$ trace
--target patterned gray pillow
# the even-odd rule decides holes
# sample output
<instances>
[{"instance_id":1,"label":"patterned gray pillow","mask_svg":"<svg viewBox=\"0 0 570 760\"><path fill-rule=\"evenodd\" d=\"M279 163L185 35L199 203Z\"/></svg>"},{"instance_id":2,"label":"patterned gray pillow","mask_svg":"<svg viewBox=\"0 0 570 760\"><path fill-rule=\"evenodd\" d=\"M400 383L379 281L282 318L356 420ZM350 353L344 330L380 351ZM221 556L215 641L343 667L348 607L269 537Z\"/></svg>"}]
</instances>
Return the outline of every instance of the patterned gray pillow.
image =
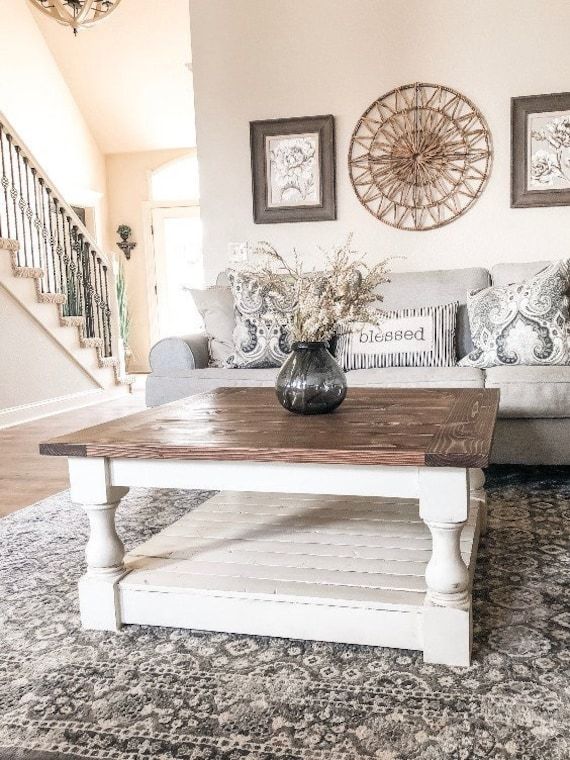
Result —
<instances>
[{"instance_id":1,"label":"patterned gray pillow","mask_svg":"<svg viewBox=\"0 0 570 760\"><path fill-rule=\"evenodd\" d=\"M505 365L561 365L570 364L570 314L568 292L570 285L570 258L553 263L534 277L523 282L500 287L492 287L469 293L467 305L474 350L460 361L459 365L481 368Z\"/></svg>"},{"instance_id":2,"label":"patterned gray pillow","mask_svg":"<svg viewBox=\"0 0 570 760\"><path fill-rule=\"evenodd\" d=\"M268 368L281 366L291 348L291 329L292 313L295 305L293 289L285 296L261 285L254 273L227 270L235 306L235 325L233 334L234 352L226 361L226 366L240 368Z\"/></svg>"}]
</instances>

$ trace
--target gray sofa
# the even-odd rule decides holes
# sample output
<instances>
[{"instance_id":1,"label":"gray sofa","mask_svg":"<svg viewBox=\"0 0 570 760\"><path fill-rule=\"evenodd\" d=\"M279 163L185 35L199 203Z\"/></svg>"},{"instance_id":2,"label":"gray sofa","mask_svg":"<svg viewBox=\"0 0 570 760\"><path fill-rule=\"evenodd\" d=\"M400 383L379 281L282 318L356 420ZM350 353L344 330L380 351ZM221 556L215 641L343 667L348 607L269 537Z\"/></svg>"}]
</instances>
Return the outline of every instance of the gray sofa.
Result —
<instances>
[{"instance_id":1,"label":"gray sofa","mask_svg":"<svg viewBox=\"0 0 570 760\"><path fill-rule=\"evenodd\" d=\"M354 370L347 373L348 387L480 387L499 388L501 397L493 451L493 461L497 463L536 464L570 464L570 366L545 367L533 366L496 367L485 370L456 366L443 368L397 368ZM273 386L279 369L230 369L209 367L208 339L202 334L185 337L170 337L157 342L151 350L149 358L151 369L146 385L146 402L148 406L155 406L223 386ZM459 359L472 349L467 312L465 304L467 292L494 284L501 285L518 282L534 275L550 262L534 262L523 264L499 264L490 271L480 268L471 268L424 272L392 274L390 283L382 287L385 309L443 304L458 300L460 305L457 328L457 349ZM227 284L226 276L221 274L217 284Z\"/></svg>"}]
</instances>

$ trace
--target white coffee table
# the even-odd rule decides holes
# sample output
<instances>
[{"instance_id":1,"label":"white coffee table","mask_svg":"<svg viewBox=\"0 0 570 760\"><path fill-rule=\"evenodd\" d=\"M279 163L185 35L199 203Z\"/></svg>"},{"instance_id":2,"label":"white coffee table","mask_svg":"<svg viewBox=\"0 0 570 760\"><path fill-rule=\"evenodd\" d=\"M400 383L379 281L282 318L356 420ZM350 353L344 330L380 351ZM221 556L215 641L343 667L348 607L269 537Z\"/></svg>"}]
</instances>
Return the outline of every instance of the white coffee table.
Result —
<instances>
[{"instance_id":1,"label":"white coffee table","mask_svg":"<svg viewBox=\"0 0 570 760\"><path fill-rule=\"evenodd\" d=\"M484 529L486 508L482 469L488 462L498 402L497 391L480 389L407 390L399 389L354 389L335 414L307 418L289 414L277 404L272 389L221 389L62 437L41 445L41 453L69 456L72 499L87 510L91 530L86 552L87 572L80 581L81 621L87 629L116 630L125 624L147 624L394 647L423 650L425 661L452 665L469 665L471 646L471 583L480 531ZM214 489L220 492L127 555L115 528L115 511L129 487Z\"/></svg>"}]
</instances>

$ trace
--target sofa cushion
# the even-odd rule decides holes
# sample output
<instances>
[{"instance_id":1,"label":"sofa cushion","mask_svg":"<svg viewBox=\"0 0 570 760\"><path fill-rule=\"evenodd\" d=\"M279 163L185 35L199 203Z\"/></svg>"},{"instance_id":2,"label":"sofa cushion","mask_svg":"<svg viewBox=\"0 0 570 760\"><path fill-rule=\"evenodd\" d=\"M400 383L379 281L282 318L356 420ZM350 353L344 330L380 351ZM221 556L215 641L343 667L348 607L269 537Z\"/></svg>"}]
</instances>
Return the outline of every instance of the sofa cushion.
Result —
<instances>
[{"instance_id":1,"label":"sofa cushion","mask_svg":"<svg viewBox=\"0 0 570 760\"><path fill-rule=\"evenodd\" d=\"M485 371L486 378L485 386L489 388L498 388L500 392L499 418L563 418L570 417L570 366L512 366L510 367L492 367Z\"/></svg>"},{"instance_id":2,"label":"sofa cushion","mask_svg":"<svg viewBox=\"0 0 570 760\"><path fill-rule=\"evenodd\" d=\"M377 369L369 369L353 370L346 373L348 387L421 387L425 388L434 387L438 388L475 387L484 387L484 373L480 370L474 368L453 366L455 367L393 367Z\"/></svg>"},{"instance_id":3,"label":"sofa cushion","mask_svg":"<svg viewBox=\"0 0 570 760\"><path fill-rule=\"evenodd\" d=\"M520 282L533 277L552 263L551 261L533 261L535 262L515 263L501 263L492 267L490 271L493 286L504 286Z\"/></svg>"},{"instance_id":4,"label":"sofa cushion","mask_svg":"<svg viewBox=\"0 0 570 760\"><path fill-rule=\"evenodd\" d=\"M209 368L189 370L172 370L167 377L151 374L147 377L146 386L146 406L156 406L200 393L207 392L219 387L253 387L258 386L273 387L280 368L258 369Z\"/></svg>"},{"instance_id":5,"label":"sofa cushion","mask_svg":"<svg viewBox=\"0 0 570 760\"><path fill-rule=\"evenodd\" d=\"M279 369L227 369L210 367L202 369L184 369L172 370L167 377L153 374L148 376L146 384L146 402L148 406L156 406L199 393L208 392L218 387L229 387L274 386ZM433 368L392 368L355 370L347 373L348 387L426 387L483 387L484 381L483 372L477 369L456 367Z\"/></svg>"}]
</instances>

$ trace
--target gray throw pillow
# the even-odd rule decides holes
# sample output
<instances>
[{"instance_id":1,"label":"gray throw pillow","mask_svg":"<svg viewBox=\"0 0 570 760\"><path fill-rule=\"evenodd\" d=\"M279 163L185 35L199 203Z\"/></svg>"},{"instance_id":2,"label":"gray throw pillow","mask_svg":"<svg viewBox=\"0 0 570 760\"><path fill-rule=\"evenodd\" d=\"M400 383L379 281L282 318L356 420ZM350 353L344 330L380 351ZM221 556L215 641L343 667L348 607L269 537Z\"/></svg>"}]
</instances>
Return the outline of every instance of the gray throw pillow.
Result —
<instances>
[{"instance_id":1,"label":"gray throw pillow","mask_svg":"<svg viewBox=\"0 0 570 760\"><path fill-rule=\"evenodd\" d=\"M216 286L201 290L191 289L191 293L197 309L202 317L208 339L209 347L210 366L222 367L233 351L234 309L234 301L231 289L227 287L220 287Z\"/></svg>"},{"instance_id":2,"label":"gray throw pillow","mask_svg":"<svg viewBox=\"0 0 570 760\"><path fill-rule=\"evenodd\" d=\"M492 287L470 293L467 303L474 350L460 361L460 365L481 368L506 365L570 365L570 314L568 292L570 285L570 258L554 263L524 282Z\"/></svg>"},{"instance_id":3,"label":"gray throw pillow","mask_svg":"<svg viewBox=\"0 0 570 760\"><path fill-rule=\"evenodd\" d=\"M228 270L228 274L235 304L235 326L233 334L233 353L226 361L226 366L244 368L268 368L281 366L291 349L291 327L292 313L295 306L293 288L287 296L261 284L254 273Z\"/></svg>"}]
</instances>

